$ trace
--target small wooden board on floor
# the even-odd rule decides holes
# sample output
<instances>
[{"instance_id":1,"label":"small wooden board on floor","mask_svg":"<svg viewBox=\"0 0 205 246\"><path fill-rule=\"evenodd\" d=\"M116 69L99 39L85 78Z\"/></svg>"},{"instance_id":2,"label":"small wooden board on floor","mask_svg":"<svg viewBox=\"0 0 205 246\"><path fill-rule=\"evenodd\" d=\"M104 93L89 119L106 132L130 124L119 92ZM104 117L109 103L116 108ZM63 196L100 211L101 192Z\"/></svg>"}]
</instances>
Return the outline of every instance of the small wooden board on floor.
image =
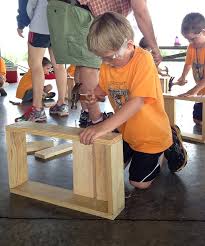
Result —
<instances>
[{"instance_id":1,"label":"small wooden board on floor","mask_svg":"<svg viewBox=\"0 0 205 246\"><path fill-rule=\"evenodd\" d=\"M38 151L49 148L54 146L54 142L51 140L49 141L35 141L27 142L26 145L26 150L27 154L32 154Z\"/></svg>"},{"instance_id":2,"label":"small wooden board on floor","mask_svg":"<svg viewBox=\"0 0 205 246\"><path fill-rule=\"evenodd\" d=\"M66 143L62 144L52 147L36 152L35 153L35 157L39 158L44 160L49 159L55 156L65 153L72 152L72 144L70 143Z\"/></svg>"}]
</instances>

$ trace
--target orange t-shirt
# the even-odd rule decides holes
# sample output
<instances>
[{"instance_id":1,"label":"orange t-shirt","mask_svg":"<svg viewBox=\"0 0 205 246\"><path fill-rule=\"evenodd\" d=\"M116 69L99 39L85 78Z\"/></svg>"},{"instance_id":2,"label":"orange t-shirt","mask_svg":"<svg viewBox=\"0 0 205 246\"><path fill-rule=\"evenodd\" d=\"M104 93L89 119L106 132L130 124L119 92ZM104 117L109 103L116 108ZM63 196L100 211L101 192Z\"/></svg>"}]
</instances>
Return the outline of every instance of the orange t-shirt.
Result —
<instances>
[{"instance_id":1,"label":"orange t-shirt","mask_svg":"<svg viewBox=\"0 0 205 246\"><path fill-rule=\"evenodd\" d=\"M0 57L0 73L6 80L6 66L4 61L3 58Z\"/></svg>"},{"instance_id":2,"label":"orange t-shirt","mask_svg":"<svg viewBox=\"0 0 205 246\"><path fill-rule=\"evenodd\" d=\"M69 76L74 77L75 71L75 67L76 69L75 65L71 65L67 68L67 72Z\"/></svg>"},{"instance_id":3,"label":"orange t-shirt","mask_svg":"<svg viewBox=\"0 0 205 246\"><path fill-rule=\"evenodd\" d=\"M193 76L196 83L201 83L199 82L203 79L205 79L205 47L203 48L194 48L192 44L191 43L188 47L187 52L185 64L190 65L192 65ZM199 91L198 95L204 95L205 93L205 88L200 91Z\"/></svg>"},{"instance_id":4,"label":"orange t-shirt","mask_svg":"<svg viewBox=\"0 0 205 246\"><path fill-rule=\"evenodd\" d=\"M162 92L157 70L152 57L149 52L137 47L135 50L134 54L129 63L124 66L119 68L115 68L105 64L101 64L100 75L100 80L99 85L103 91L107 93L110 101L115 111L119 110L122 105L131 97L144 97L144 104L140 110L133 116L126 121L120 128L123 138L134 150L146 153L157 153L162 152L171 146L172 142L172 136L169 121L166 113L164 109L164 104Z\"/></svg>"},{"instance_id":5,"label":"orange t-shirt","mask_svg":"<svg viewBox=\"0 0 205 246\"><path fill-rule=\"evenodd\" d=\"M26 91L30 89L32 89L32 80L31 71L29 68L28 72L25 73L19 82L16 93L16 97L20 99L22 99L24 96Z\"/></svg>"}]
</instances>

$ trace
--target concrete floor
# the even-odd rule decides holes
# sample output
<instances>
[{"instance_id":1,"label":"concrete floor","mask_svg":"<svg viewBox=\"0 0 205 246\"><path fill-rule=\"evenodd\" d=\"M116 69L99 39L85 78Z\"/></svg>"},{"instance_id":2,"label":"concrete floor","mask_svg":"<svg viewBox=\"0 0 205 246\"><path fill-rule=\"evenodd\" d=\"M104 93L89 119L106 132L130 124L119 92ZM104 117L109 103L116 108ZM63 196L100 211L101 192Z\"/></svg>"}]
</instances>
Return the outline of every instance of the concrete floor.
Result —
<instances>
[{"instance_id":1,"label":"concrete floor","mask_svg":"<svg viewBox=\"0 0 205 246\"><path fill-rule=\"evenodd\" d=\"M162 169L160 177L156 179L151 188L145 191L132 189L127 181L127 170L125 170L125 186L128 197L126 200L126 207L118 217L113 221L111 221L75 211L58 207L27 198L22 197L9 193L8 183L7 162L5 136L5 125L11 124L24 108L10 104L8 100L14 100L16 84L12 84L7 87L8 96L4 98L0 96L0 193L0 246L28 246L33 245L42 246L46 245L51 246L65 245L80 246L107 246L111 245L142 246L153 246L157 245L164 246L196 246L205 245L205 180L204 176L205 172L205 145L201 144L185 143L189 156L188 164L185 169L174 175L169 172L165 164ZM66 188L72 188L72 155L64 155L59 158L44 162L36 161L33 156L28 156L29 170L29 175L30 179ZM75 126L77 122L74 120L79 118L80 110L71 112L69 118L58 118L48 117L48 123ZM193 130L193 125L190 120L185 120L186 128ZM107 103L104 108L107 110L111 109ZM29 139L43 139L30 136ZM180 125L183 125L181 119L179 114ZM190 115L192 109L189 106ZM48 116L47 108L46 112Z\"/></svg>"}]
</instances>

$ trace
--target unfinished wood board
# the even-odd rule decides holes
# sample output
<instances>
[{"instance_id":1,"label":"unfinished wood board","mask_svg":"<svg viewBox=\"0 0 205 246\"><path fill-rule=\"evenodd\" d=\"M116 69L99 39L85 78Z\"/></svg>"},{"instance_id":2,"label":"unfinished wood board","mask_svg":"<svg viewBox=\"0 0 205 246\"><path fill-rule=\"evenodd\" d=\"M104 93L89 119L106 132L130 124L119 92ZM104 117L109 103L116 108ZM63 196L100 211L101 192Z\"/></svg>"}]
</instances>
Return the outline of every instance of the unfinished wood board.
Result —
<instances>
[{"instance_id":1,"label":"unfinished wood board","mask_svg":"<svg viewBox=\"0 0 205 246\"><path fill-rule=\"evenodd\" d=\"M121 212L124 207L124 173L123 164L122 135L110 133L95 141L93 145L82 145L79 141L79 134L84 129L57 126L46 124L41 124L29 122L21 122L22 124L17 123L6 127L8 150L9 183L12 193L13 193L65 207L88 213L106 218L113 219ZM74 160L73 164L74 192L67 190L35 182L28 181L28 174L26 146L26 134L61 138L73 141L73 156ZM17 150L18 143L22 143L22 146Z\"/></svg>"},{"instance_id":2,"label":"unfinished wood board","mask_svg":"<svg viewBox=\"0 0 205 246\"><path fill-rule=\"evenodd\" d=\"M73 141L73 190L74 194L80 195L92 198L94 198L96 193L95 186L95 168L94 164L93 159L92 145L84 145L82 144L78 141Z\"/></svg>"},{"instance_id":3,"label":"unfinished wood board","mask_svg":"<svg viewBox=\"0 0 205 246\"><path fill-rule=\"evenodd\" d=\"M43 123L42 124L26 121L24 122L17 122L17 123L6 126L6 130L11 131L11 130L17 132L26 132L33 135L50 137L54 137L67 140L78 140L80 139L79 134L85 129L75 127L71 127L56 125L54 125ZM100 143L110 145L121 140L122 138L121 134L115 133L109 133L95 140L96 143Z\"/></svg>"},{"instance_id":4,"label":"unfinished wood board","mask_svg":"<svg viewBox=\"0 0 205 246\"><path fill-rule=\"evenodd\" d=\"M164 93L168 93L169 87L169 78L171 77L160 77L161 86L163 94Z\"/></svg>"},{"instance_id":5,"label":"unfinished wood board","mask_svg":"<svg viewBox=\"0 0 205 246\"><path fill-rule=\"evenodd\" d=\"M88 213L93 215L102 217L110 219L115 219L116 215L108 214L108 203L104 201L101 201L94 199L74 194L72 191L57 187L37 182L28 181L23 184L15 188L11 189L12 193L27 197L52 204L63 207L68 208L82 212Z\"/></svg>"},{"instance_id":6,"label":"unfinished wood board","mask_svg":"<svg viewBox=\"0 0 205 246\"><path fill-rule=\"evenodd\" d=\"M70 143L63 143L65 144L60 144L56 146L49 148L36 152L35 153L35 157L37 157L45 160L61 154L71 152L72 150L72 144Z\"/></svg>"},{"instance_id":7,"label":"unfinished wood board","mask_svg":"<svg viewBox=\"0 0 205 246\"><path fill-rule=\"evenodd\" d=\"M19 133L13 132L8 132L7 130L6 134L7 146L8 170L9 178L9 187L12 188L16 187L16 186L20 185L28 180L28 167L27 163L26 144L26 137L24 132L17 132Z\"/></svg>"},{"instance_id":8,"label":"unfinished wood board","mask_svg":"<svg viewBox=\"0 0 205 246\"><path fill-rule=\"evenodd\" d=\"M26 145L26 150L27 154L31 154L36 152L37 151L42 150L47 148L52 147L54 146L54 142L51 140L49 141L35 141L27 142Z\"/></svg>"},{"instance_id":9,"label":"unfinished wood board","mask_svg":"<svg viewBox=\"0 0 205 246\"><path fill-rule=\"evenodd\" d=\"M184 133L182 128L182 138L185 140L203 143L205 143L205 96L195 96L187 97L177 96L170 94L164 94L165 110L169 118L171 126L172 125L174 125L176 121L175 116L176 112L174 111L176 110L175 105L175 100L179 100L190 101L199 102L203 104L203 108L202 117L203 121L202 122L202 134L196 135L197 134L188 133Z\"/></svg>"}]
</instances>

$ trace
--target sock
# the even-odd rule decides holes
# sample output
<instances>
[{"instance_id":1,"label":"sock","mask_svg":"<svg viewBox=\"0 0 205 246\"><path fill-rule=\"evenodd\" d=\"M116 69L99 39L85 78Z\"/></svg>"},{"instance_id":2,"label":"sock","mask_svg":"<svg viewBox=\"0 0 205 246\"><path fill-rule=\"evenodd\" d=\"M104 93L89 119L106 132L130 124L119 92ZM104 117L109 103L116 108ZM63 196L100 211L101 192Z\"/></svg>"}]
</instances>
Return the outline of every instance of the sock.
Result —
<instances>
[{"instance_id":1,"label":"sock","mask_svg":"<svg viewBox=\"0 0 205 246\"><path fill-rule=\"evenodd\" d=\"M95 124L99 123L99 122L103 121L103 116L101 114L101 117L97 120L93 121L92 119L92 123Z\"/></svg>"}]
</instances>

